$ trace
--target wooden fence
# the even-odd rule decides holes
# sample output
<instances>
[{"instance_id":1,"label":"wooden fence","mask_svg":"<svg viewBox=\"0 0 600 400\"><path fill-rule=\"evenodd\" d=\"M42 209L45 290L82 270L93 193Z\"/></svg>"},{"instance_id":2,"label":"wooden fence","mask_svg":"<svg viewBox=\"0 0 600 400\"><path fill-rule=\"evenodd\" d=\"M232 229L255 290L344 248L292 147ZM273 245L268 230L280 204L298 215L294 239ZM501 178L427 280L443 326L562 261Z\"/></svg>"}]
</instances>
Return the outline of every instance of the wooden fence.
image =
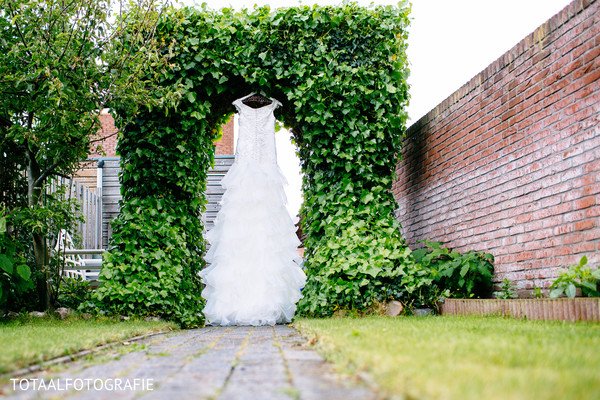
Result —
<instances>
[{"instance_id":1,"label":"wooden fence","mask_svg":"<svg viewBox=\"0 0 600 400\"><path fill-rule=\"evenodd\" d=\"M221 186L221 181L231 167L235 159L235 156L223 155L217 155L215 158L214 167L208 171L206 196L208 202L206 206L206 210L202 217L205 224L205 229L208 230L213 227L217 214L221 207L220 202L226 189Z\"/></svg>"},{"instance_id":2,"label":"wooden fence","mask_svg":"<svg viewBox=\"0 0 600 400\"><path fill-rule=\"evenodd\" d=\"M102 234L102 206L100 197L95 193L84 185L74 180L60 177L51 180L47 189L48 193L53 193L57 190L59 186L65 186L67 189L65 197L69 199L75 199L80 205L80 213L84 218L84 222L77 223L76 230L77 235L82 239L79 247L87 249L98 249L102 248L101 236Z\"/></svg>"},{"instance_id":3,"label":"wooden fence","mask_svg":"<svg viewBox=\"0 0 600 400\"><path fill-rule=\"evenodd\" d=\"M600 298L567 298L547 299L446 299L442 306L442 315L476 315L480 316L491 315L501 315L507 317L525 318L536 320L582 321L600 321Z\"/></svg>"},{"instance_id":4,"label":"wooden fence","mask_svg":"<svg viewBox=\"0 0 600 400\"><path fill-rule=\"evenodd\" d=\"M85 186L101 197L100 207L102 211L102 235L101 246L85 248L108 248L112 234L111 221L119 215L121 198L119 176L121 171L120 164L120 157L90 157L82 166L76 177L77 182ZM235 159L234 155L215 155L215 166L209 170L206 195L208 202L205 212L202 216L206 229L210 229L214 224L215 217L220 208L220 203L224 190L220 184L221 180L231 167Z\"/></svg>"}]
</instances>

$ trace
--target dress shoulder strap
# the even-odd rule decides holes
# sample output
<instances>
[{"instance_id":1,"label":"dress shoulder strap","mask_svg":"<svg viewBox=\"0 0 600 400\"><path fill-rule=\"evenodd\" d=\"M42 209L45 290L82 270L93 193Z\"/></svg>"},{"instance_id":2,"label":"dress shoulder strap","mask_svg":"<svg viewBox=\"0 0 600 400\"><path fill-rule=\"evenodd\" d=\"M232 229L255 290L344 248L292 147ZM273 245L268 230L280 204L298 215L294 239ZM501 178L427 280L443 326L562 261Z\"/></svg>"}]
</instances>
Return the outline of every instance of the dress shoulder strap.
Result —
<instances>
[{"instance_id":1,"label":"dress shoulder strap","mask_svg":"<svg viewBox=\"0 0 600 400\"><path fill-rule=\"evenodd\" d=\"M271 98L269 99L273 101L272 102L270 106L272 106L274 110L282 106L282 102L281 104L277 99L273 98Z\"/></svg>"}]
</instances>

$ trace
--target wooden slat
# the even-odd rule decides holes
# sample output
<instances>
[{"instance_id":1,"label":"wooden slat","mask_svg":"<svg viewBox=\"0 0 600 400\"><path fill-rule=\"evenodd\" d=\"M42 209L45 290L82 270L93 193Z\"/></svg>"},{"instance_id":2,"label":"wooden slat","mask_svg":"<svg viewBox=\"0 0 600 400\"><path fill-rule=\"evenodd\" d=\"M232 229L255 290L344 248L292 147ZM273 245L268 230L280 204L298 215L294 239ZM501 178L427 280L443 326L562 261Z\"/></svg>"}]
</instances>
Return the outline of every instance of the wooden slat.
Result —
<instances>
[{"instance_id":1,"label":"wooden slat","mask_svg":"<svg viewBox=\"0 0 600 400\"><path fill-rule=\"evenodd\" d=\"M107 251L104 249L67 249L69 250L64 250L64 254L71 255L93 254L103 254Z\"/></svg>"},{"instance_id":2,"label":"wooden slat","mask_svg":"<svg viewBox=\"0 0 600 400\"><path fill-rule=\"evenodd\" d=\"M210 203L206 205L206 211L208 212L213 211L217 212L216 211L220 210L221 206L218 204L212 203Z\"/></svg>"},{"instance_id":3,"label":"wooden slat","mask_svg":"<svg viewBox=\"0 0 600 400\"><path fill-rule=\"evenodd\" d=\"M82 241L81 245L85 247L97 247L99 242L98 234L98 230L99 198L95 193L82 182L59 177L60 178L54 178L49 182L48 189L48 193L52 193L56 191L59 185L64 185L67 189L65 196L76 201L80 204L80 214L84 217L85 221L77 224L76 229L78 236L80 236Z\"/></svg>"},{"instance_id":4,"label":"wooden slat","mask_svg":"<svg viewBox=\"0 0 600 400\"><path fill-rule=\"evenodd\" d=\"M98 238L98 246L106 248L109 242L111 234L110 222L119 214L119 202L122 198L120 191L119 172L120 174L120 159L115 157L109 158L97 158L90 160L86 169L81 178L86 180L95 187L95 178L97 171L97 164L100 159L104 160L103 173L102 204L103 210L103 220L98 222L102 224L102 239ZM219 184L236 159L232 156L215 156L214 167L208 171L206 193L208 203L203 218L207 229L211 228L217 213L220 208L219 202L226 190Z\"/></svg>"}]
</instances>

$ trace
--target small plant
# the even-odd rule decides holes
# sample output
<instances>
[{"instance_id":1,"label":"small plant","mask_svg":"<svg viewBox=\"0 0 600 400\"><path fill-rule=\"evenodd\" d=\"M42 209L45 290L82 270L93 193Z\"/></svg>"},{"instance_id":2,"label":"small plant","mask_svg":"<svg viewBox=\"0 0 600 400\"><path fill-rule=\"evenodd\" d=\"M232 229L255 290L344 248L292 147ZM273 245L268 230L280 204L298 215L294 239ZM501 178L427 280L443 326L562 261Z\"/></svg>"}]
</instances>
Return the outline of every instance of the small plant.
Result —
<instances>
[{"instance_id":1,"label":"small plant","mask_svg":"<svg viewBox=\"0 0 600 400\"><path fill-rule=\"evenodd\" d=\"M552 298L556 298L564 294L570 298L574 298L577 293L577 289L580 289L582 296L593 297L600 297L600 291L599 287L600 281L600 268L587 265L587 257L583 256L578 265L571 265L566 269L558 273L559 277L554 281L550 287L551 290L549 296Z\"/></svg>"},{"instance_id":2,"label":"small plant","mask_svg":"<svg viewBox=\"0 0 600 400\"><path fill-rule=\"evenodd\" d=\"M490 254L471 251L463 254L441 246L442 242L433 242L428 239L424 242L427 247L413 251L415 261L427 269L432 268L432 278L441 290L450 290L451 297L462 298L480 298L489 296L492 288L493 266L494 257Z\"/></svg>"},{"instance_id":3,"label":"small plant","mask_svg":"<svg viewBox=\"0 0 600 400\"><path fill-rule=\"evenodd\" d=\"M91 291L89 286L89 282L78 278L64 278L64 280L60 287L55 304L58 307L63 307L73 309L77 309L82 304L90 300L91 296Z\"/></svg>"},{"instance_id":4,"label":"small plant","mask_svg":"<svg viewBox=\"0 0 600 400\"><path fill-rule=\"evenodd\" d=\"M451 292L447 289L441 289L437 284L433 282L431 269L425 269L419 264L414 264L413 268L407 269L392 287L389 292L389 297L400 301L404 307L404 313L410 313L416 308L430 308L435 309L439 314L441 305L445 298L451 297Z\"/></svg>"},{"instance_id":5,"label":"small plant","mask_svg":"<svg viewBox=\"0 0 600 400\"><path fill-rule=\"evenodd\" d=\"M518 296L515 291L515 287L514 286L508 278L505 278L501 286L500 287L500 291L496 291L492 294L497 298L500 299L509 299L518 297Z\"/></svg>"},{"instance_id":6,"label":"small plant","mask_svg":"<svg viewBox=\"0 0 600 400\"><path fill-rule=\"evenodd\" d=\"M530 293L532 297L537 299L539 298L543 298L544 296L544 292L543 294L542 288L535 286L533 287L533 291Z\"/></svg>"}]
</instances>

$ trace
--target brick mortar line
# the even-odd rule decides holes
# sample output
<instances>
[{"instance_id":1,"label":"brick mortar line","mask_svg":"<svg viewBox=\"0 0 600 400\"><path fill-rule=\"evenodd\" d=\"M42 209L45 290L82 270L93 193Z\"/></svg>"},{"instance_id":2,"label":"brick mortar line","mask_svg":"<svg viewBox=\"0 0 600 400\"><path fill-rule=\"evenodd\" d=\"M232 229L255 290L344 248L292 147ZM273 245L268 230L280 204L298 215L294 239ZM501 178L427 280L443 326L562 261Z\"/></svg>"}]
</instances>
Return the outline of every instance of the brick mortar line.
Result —
<instances>
[{"instance_id":1,"label":"brick mortar line","mask_svg":"<svg viewBox=\"0 0 600 400\"><path fill-rule=\"evenodd\" d=\"M140 363L132 365L119 373L117 376L122 377L126 377L129 373L137 368L142 364L148 361L155 354L148 351L144 351L146 359ZM168 354L171 351L180 347L186 344L195 339L195 336L191 336L178 343L174 344L166 347L163 352ZM182 360L182 364L179 369L168 377L172 376L184 367L189 361L184 357ZM215 329L211 329L201 334L208 334ZM160 387L160 381L157 386Z\"/></svg>"},{"instance_id":2,"label":"brick mortar line","mask_svg":"<svg viewBox=\"0 0 600 400\"><path fill-rule=\"evenodd\" d=\"M182 346L196 339L196 335L190 335L190 336L179 343L176 343L172 345L168 345L165 349L165 351L170 351ZM217 328L213 328L201 333L203 335L204 335L208 334L216 329ZM183 334L185 331L180 332Z\"/></svg>"},{"instance_id":3,"label":"brick mortar line","mask_svg":"<svg viewBox=\"0 0 600 400\"><path fill-rule=\"evenodd\" d=\"M236 353L235 359L231 365L229 373L226 378L221 388L217 389L212 396L208 396L210 400L217 399L224 392L237 366L240 362L240 357L243 353L249 341L250 337L255 330L254 326L248 333L244 339L240 347ZM233 329L230 331L225 332L230 333Z\"/></svg>"},{"instance_id":4,"label":"brick mortar line","mask_svg":"<svg viewBox=\"0 0 600 400\"><path fill-rule=\"evenodd\" d=\"M227 328L223 334L222 334L205 347L194 354L193 358L195 358L201 355L202 354L204 354L205 350L207 351L214 348L221 339L226 335L230 333L233 329L229 328ZM210 333L216 330L218 330L218 326L213 326L206 334Z\"/></svg>"},{"instance_id":5,"label":"brick mortar line","mask_svg":"<svg viewBox=\"0 0 600 400\"><path fill-rule=\"evenodd\" d=\"M272 327L273 336L274 344L278 349L281 357L283 361L285 371L286 379L288 383L293 390L297 390L294 384L293 376L290 370L288 361L284 354L283 347L276 332L275 327Z\"/></svg>"}]
</instances>

